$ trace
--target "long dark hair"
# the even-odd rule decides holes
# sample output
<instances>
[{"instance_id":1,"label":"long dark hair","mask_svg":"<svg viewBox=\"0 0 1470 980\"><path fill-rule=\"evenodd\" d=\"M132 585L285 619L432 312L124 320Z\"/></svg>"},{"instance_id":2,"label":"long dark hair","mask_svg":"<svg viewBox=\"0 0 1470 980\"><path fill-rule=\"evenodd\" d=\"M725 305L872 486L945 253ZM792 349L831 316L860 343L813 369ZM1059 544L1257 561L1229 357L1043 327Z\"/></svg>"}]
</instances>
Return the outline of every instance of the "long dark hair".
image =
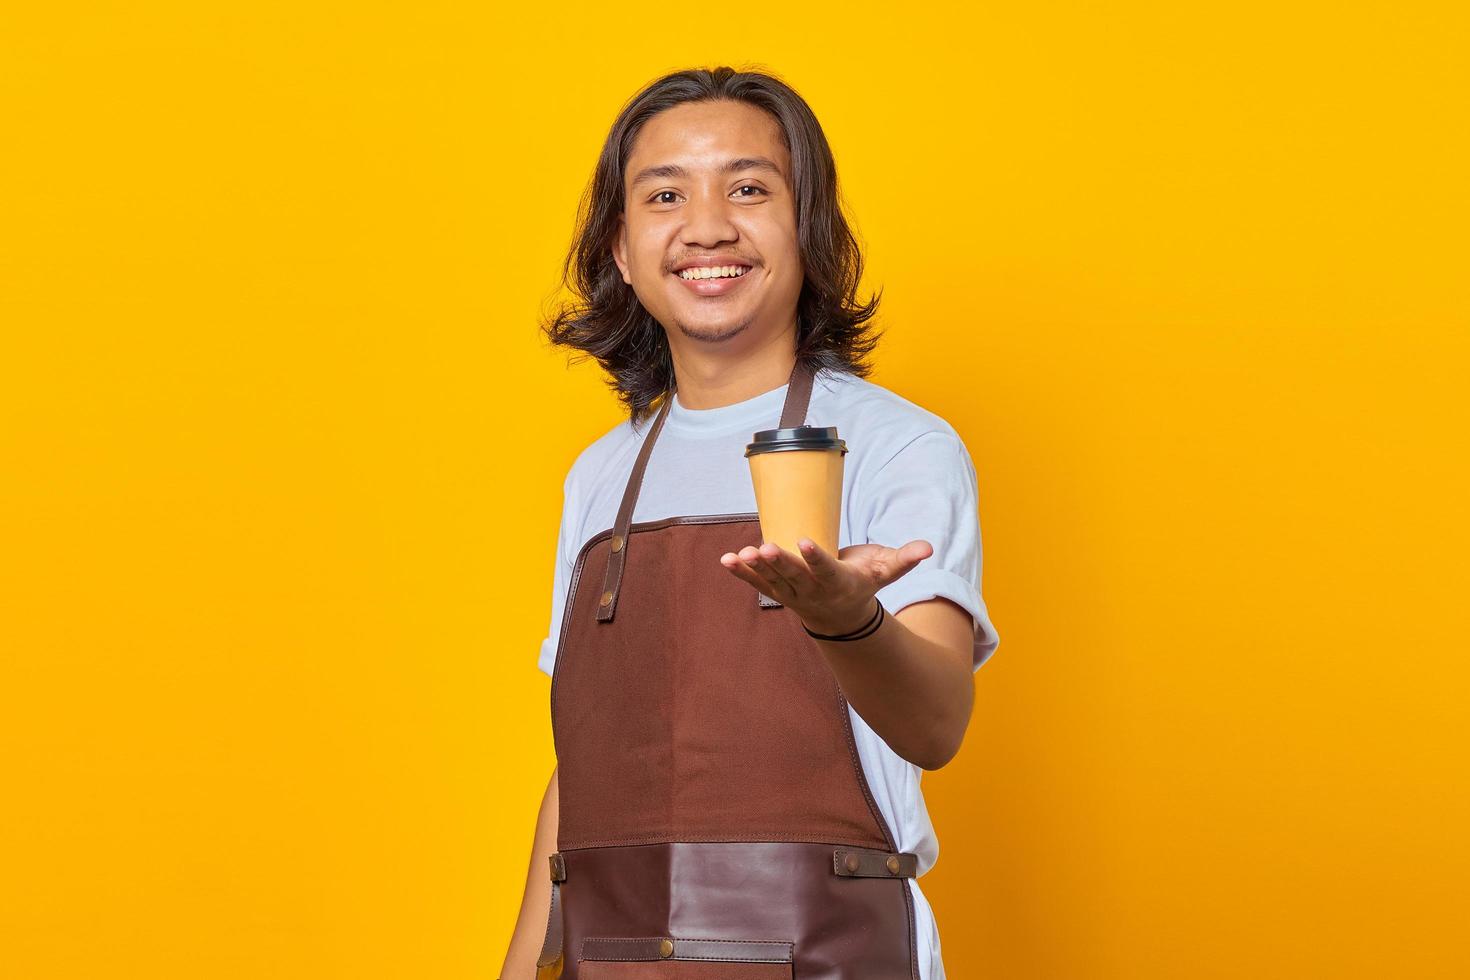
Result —
<instances>
[{"instance_id":1,"label":"long dark hair","mask_svg":"<svg viewBox=\"0 0 1470 980\"><path fill-rule=\"evenodd\" d=\"M638 421L675 378L665 330L640 303L631 286L624 282L610 250L624 206L624 169L633 144L644 123L658 113L684 103L734 99L764 110L776 119L791 159L799 248L806 275L798 301L797 357L814 371L825 367L866 377L872 368L865 360L881 336L870 322L877 310L881 289L864 304L856 298L864 260L839 201L835 163L821 126L807 103L791 87L771 74L721 67L673 72L650 83L624 106L611 128L579 207L576 231L563 268L562 282L575 298L558 306L544 321L541 328L552 344L576 350L575 361L594 357L612 377L608 383L628 409L631 420Z\"/></svg>"}]
</instances>

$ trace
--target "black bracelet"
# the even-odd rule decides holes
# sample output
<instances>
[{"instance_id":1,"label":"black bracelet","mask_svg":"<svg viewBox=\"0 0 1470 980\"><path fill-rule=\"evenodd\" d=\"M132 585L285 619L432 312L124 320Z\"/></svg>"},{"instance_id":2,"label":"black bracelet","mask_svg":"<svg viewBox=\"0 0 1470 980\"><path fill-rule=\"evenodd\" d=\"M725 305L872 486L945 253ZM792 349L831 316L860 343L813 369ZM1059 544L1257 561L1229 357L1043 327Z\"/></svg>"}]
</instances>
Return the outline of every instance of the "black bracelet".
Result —
<instances>
[{"instance_id":1,"label":"black bracelet","mask_svg":"<svg viewBox=\"0 0 1470 980\"><path fill-rule=\"evenodd\" d=\"M824 635L813 632L803 623L803 628L809 636L819 640L845 642L863 639L877 631L881 625L885 615L885 610L882 603L878 600L876 613L866 624L855 631L845 634Z\"/></svg>"}]
</instances>

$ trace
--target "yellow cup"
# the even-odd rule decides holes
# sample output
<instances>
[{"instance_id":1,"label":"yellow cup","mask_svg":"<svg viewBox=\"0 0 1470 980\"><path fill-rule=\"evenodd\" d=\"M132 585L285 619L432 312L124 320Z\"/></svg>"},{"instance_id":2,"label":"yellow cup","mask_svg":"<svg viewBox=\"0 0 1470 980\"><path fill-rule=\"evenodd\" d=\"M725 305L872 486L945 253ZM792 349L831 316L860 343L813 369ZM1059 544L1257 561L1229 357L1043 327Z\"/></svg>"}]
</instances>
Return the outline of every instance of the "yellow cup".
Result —
<instances>
[{"instance_id":1,"label":"yellow cup","mask_svg":"<svg viewBox=\"0 0 1470 980\"><path fill-rule=\"evenodd\" d=\"M840 528L844 458L847 448L834 427L801 427L756 431L745 453L749 462L763 539L775 544L801 558L797 540L807 536L832 556L837 554Z\"/></svg>"}]
</instances>

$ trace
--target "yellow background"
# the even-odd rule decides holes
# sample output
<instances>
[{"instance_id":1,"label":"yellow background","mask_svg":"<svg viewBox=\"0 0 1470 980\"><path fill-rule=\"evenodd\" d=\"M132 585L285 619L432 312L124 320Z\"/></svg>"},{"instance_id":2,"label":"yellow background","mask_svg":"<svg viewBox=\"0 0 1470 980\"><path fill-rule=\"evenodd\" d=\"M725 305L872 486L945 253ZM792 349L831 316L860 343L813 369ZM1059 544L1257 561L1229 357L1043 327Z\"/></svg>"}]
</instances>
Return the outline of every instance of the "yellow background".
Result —
<instances>
[{"instance_id":1,"label":"yellow background","mask_svg":"<svg viewBox=\"0 0 1470 980\"><path fill-rule=\"evenodd\" d=\"M576 453L620 418L592 363L569 368L536 333L600 142L623 100L666 69L726 63L768 66L802 91L826 126L889 326L874 379L946 417L964 436L979 471L987 598L1003 642L977 679L977 705L964 751L925 782L943 853L922 884L935 906L951 978L1450 977L1470 973L1463 933L1470 871L1466 756L1467 538L1466 24L1464 4L1112 4L688 6L146 2L11 6L0 23L0 464L0 786L0 976L19 978L494 978L519 904L535 810L553 760L538 644L546 628L561 479Z\"/></svg>"}]
</instances>

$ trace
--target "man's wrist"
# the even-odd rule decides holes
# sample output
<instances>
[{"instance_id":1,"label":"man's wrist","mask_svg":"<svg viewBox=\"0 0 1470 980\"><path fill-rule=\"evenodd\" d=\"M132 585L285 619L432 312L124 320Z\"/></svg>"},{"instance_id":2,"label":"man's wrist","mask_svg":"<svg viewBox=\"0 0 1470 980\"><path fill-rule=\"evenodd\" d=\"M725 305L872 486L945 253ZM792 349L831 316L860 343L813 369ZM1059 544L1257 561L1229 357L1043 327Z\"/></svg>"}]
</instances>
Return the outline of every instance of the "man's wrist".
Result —
<instances>
[{"instance_id":1,"label":"man's wrist","mask_svg":"<svg viewBox=\"0 0 1470 980\"><path fill-rule=\"evenodd\" d=\"M817 639L857 638L880 623L884 612L882 605L875 597L871 597L855 610L848 611L831 618L824 617L813 619L802 618L802 624L807 634Z\"/></svg>"}]
</instances>

